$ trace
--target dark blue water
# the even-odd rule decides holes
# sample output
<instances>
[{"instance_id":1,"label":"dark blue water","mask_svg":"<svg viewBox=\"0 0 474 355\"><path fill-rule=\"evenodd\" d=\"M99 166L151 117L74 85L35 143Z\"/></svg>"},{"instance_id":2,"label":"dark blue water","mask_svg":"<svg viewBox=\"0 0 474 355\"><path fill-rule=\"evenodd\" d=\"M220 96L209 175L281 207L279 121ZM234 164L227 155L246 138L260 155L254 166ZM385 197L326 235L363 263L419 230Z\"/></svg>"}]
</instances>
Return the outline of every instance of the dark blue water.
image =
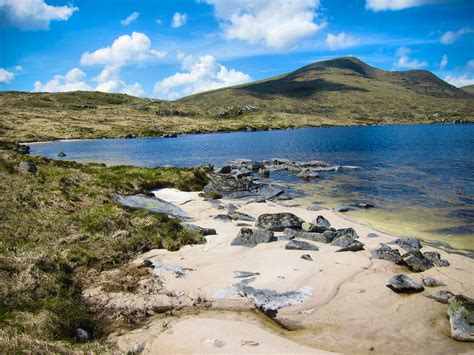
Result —
<instances>
[{"instance_id":1,"label":"dark blue water","mask_svg":"<svg viewBox=\"0 0 474 355\"><path fill-rule=\"evenodd\" d=\"M322 179L311 184L301 184L294 176L282 174L276 177L298 189L306 191L308 203L318 202L327 207L356 200L375 202L379 208L375 211L357 212L353 216L396 234L414 234L421 237L439 239L474 250L474 125L405 125L399 126L315 128L273 131L191 135L170 139L159 138L96 140L42 143L32 145L32 154L55 158L58 152L63 151L69 160L101 162L112 165L125 164L153 167L162 165L193 166L205 163L222 164L232 159L241 158L260 160L271 158L284 158L298 160L308 160L317 159L343 165L357 165L364 169L356 171L323 174ZM401 231L397 233L397 225Z\"/></svg>"}]
</instances>

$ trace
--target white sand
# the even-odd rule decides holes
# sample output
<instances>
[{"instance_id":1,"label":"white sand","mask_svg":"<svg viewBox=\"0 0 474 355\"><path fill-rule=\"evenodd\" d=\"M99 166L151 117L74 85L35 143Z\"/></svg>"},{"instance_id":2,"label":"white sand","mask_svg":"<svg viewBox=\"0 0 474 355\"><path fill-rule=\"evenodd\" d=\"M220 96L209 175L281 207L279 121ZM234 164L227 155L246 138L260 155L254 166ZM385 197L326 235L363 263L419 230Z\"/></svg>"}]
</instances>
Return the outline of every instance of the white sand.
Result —
<instances>
[{"instance_id":1,"label":"white sand","mask_svg":"<svg viewBox=\"0 0 474 355\"><path fill-rule=\"evenodd\" d=\"M468 258L438 250L452 265L446 268L435 267L423 273L412 273L406 268L387 261L369 259L370 251L395 238L379 232L380 238L368 238L367 234L374 231L367 227L347 220L334 212L326 210L316 212L297 207L284 207L270 202L258 204L232 201L242 212L256 217L264 213L291 212L308 221L320 214L327 218L335 228L354 228L365 245L365 251L334 253L338 248L330 245L318 243L319 251L302 251L284 250L285 240L249 248L229 245L240 229L235 222L216 221L212 217L227 211L217 209L193 192L182 192L172 189L164 189L154 193L158 197L180 206L192 219L191 223L204 227L215 228L218 235L207 237L207 244L183 247L180 251L153 250L141 256L135 263L141 263L144 259L189 268L184 277L178 277L165 270L161 270L160 277L167 291L180 292L193 299L201 298L209 301L211 309L235 310L230 317L228 313L189 315L173 319L163 329L163 319L151 320L147 326L124 334L114 334L111 338L124 350L131 350L136 343L144 344L145 353L210 353L215 352L238 353L246 352L277 353L291 353L331 351L347 353L411 353L450 354L473 351L473 345L454 341L449 336L449 323L446 316L447 306L424 297L434 291L444 289L474 297L474 284L472 276L474 261ZM313 287L313 295L303 303L280 309L277 316L278 321L294 331L284 331L251 321L236 311L253 308L253 303L232 291L232 285L241 280L234 278L234 271L249 271L261 273L251 285L257 288L267 288L281 292L295 290L305 286ZM445 282L447 287L426 289L423 293L410 295L396 294L385 286L389 278L396 273L404 273L421 283L422 276L431 276ZM301 260L301 254L310 254L314 261ZM247 340L259 343L253 346L242 342ZM436 250L424 246L423 251Z\"/></svg>"}]
</instances>

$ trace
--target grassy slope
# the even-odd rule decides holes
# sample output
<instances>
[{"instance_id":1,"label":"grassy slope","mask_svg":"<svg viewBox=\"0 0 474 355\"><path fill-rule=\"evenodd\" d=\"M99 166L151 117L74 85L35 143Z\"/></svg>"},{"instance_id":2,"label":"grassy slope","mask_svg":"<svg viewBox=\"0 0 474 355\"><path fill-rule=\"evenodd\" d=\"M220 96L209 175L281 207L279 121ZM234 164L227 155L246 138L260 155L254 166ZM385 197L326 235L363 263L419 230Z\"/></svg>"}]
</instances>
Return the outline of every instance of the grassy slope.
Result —
<instances>
[{"instance_id":1,"label":"grassy slope","mask_svg":"<svg viewBox=\"0 0 474 355\"><path fill-rule=\"evenodd\" d=\"M222 89L195 95L174 102L137 98L120 94L108 94L96 92L36 93L0 92L0 135L4 141L31 141L67 138L90 138L132 136L158 136L164 133L177 132L184 133L252 129L262 129L328 125L354 125L467 121L474 121L474 97L448 84L426 71L387 72L373 68L354 58L340 58L334 60L316 63L289 74L235 87ZM241 114L231 112L224 119L221 114L229 111L227 106L249 105L258 106L258 110Z\"/></svg>"},{"instance_id":2,"label":"grassy slope","mask_svg":"<svg viewBox=\"0 0 474 355\"><path fill-rule=\"evenodd\" d=\"M467 85L469 86L465 86L461 88L461 89L469 94L474 95L474 85Z\"/></svg>"},{"instance_id":3,"label":"grassy slope","mask_svg":"<svg viewBox=\"0 0 474 355\"><path fill-rule=\"evenodd\" d=\"M115 204L113 198L115 193L129 194L160 187L175 187L185 190L200 190L206 180L204 171L195 169L114 167L110 168L101 165L60 162L18 155L3 145L0 149L0 273L0 353L41 352L70 352L74 350L104 352L109 346L100 341L84 344L74 344L74 333L77 326L91 333L98 340L108 327L101 318L91 312L81 298L82 286L94 279L93 275L101 270L121 267L134 256L154 248L178 249L183 244L199 243L205 241L201 235L184 231L179 222L165 216L139 211L126 211ZM39 170L34 174L19 171L17 167L21 160L35 160ZM126 291L132 292L134 282L143 270L128 266L125 273L131 282Z\"/></svg>"}]
</instances>

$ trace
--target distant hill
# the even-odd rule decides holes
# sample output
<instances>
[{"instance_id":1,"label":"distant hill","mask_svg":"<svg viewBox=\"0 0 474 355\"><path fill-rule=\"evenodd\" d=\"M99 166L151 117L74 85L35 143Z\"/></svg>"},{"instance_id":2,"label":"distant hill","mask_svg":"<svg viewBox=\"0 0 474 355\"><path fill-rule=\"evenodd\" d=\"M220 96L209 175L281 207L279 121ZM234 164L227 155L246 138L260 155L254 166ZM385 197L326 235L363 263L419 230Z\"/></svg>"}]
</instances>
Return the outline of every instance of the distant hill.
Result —
<instances>
[{"instance_id":1,"label":"distant hill","mask_svg":"<svg viewBox=\"0 0 474 355\"><path fill-rule=\"evenodd\" d=\"M111 94L96 92L43 93L0 92L0 140L36 141L54 139L147 136L158 136L174 132L182 133L239 130L272 129L308 126L391 124L451 122L474 122L474 103L473 86L459 89L447 83L428 71L421 70L399 71L386 71L375 68L353 57L344 57L319 62L306 66L291 73L242 85L205 92L173 101L138 98L122 94Z\"/></svg>"},{"instance_id":2,"label":"distant hill","mask_svg":"<svg viewBox=\"0 0 474 355\"><path fill-rule=\"evenodd\" d=\"M465 86L461 88L464 91L472 95L474 95L474 85L467 85L469 86Z\"/></svg>"}]
</instances>

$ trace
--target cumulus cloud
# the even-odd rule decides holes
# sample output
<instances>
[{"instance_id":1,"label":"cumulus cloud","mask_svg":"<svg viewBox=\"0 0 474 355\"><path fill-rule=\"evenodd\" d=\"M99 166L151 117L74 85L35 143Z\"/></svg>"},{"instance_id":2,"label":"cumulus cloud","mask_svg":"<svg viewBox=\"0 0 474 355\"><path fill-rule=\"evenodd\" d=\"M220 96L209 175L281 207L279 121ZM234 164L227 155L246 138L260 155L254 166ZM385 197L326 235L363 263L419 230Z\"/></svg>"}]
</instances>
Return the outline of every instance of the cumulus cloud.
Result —
<instances>
[{"instance_id":1,"label":"cumulus cloud","mask_svg":"<svg viewBox=\"0 0 474 355\"><path fill-rule=\"evenodd\" d=\"M83 53L81 57L81 65L106 65L120 67L134 62L138 62L158 57L159 58L163 58L167 53L151 49L151 41L145 34L137 32L133 32L132 35L123 35L114 40L110 46L103 48L101 48L91 53L87 52Z\"/></svg>"},{"instance_id":2,"label":"cumulus cloud","mask_svg":"<svg viewBox=\"0 0 474 355\"><path fill-rule=\"evenodd\" d=\"M104 92L117 92L124 93L135 96L142 96L144 92L142 85L137 82L133 84L128 84L119 78L120 69L116 67L106 66L101 72L98 76L94 77L92 80L98 84L94 90Z\"/></svg>"},{"instance_id":3,"label":"cumulus cloud","mask_svg":"<svg viewBox=\"0 0 474 355\"><path fill-rule=\"evenodd\" d=\"M84 91L93 90L86 82L81 80L87 75L84 72L77 68L74 68L64 75L56 75L50 80L44 84L37 80L34 84L34 92L61 92L81 90Z\"/></svg>"},{"instance_id":4,"label":"cumulus cloud","mask_svg":"<svg viewBox=\"0 0 474 355\"><path fill-rule=\"evenodd\" d=\"M173 16L171 27L176 28L178 28L182 26L187 22L188 17L189 16L185 13L176 12Z\"/></svg>"},{"instance_id":5,"label":"cumulus cloud","mask_svg":"<svg viewBox=\"0 0 474 355\"><path fill-rule=\"evenodd\" d=\"M447 66L448 62L448 57L445 53L442 57L442 59L440 63L440 68L443 69Z\"/></svg>"},{"instance_id":6,"label":"cumulus cloud","mask_svg":"<svg viewBox=\"0 0 474 355\"><path fill-rule=\"evenodd\" d=\"M154 90L158 97L169 99L173 99L201 92L224 87L241 84L252 80L250 76L234 69L229 69L217 62L213 56L209 55L204 55L199 57L187 56L182 53L178 53L178 57L181 61L183 71L167 77L162 80L155 83Z\"/></svg>"},{"instance_id":7,"label":"cumulus cloud","mask_svg":"<svg viewBox=\"0 0 474 355\"><path fill-rule=\"evenodd\" d=\"M457 87L461 87L470 85L474 85L474 77L470 77L466 74L458 76L448 75L443 79L447 82Z\"/></svg>"},{"instance_id":8,"label":"cumulus cloud","mask_svg":"<svg viewBox=\"0 0 474 355\"><path fill-rule=\"evenodd\" d=\"M376 12L380 11L395 10L400 10L408 8L415 7L432 4L445 2L448 0L366 0L366 9Z\"/></svg>"},{"instance_id":9,"label":"cumulus cloud","mask_svg":"<svg viewBox=\"0 0 474 355\"><path fill-rule=\"evenodd\" d=\"M261 43L267 47L277 49L285 49L294 46L301 39L314 35L325 23L318 24L314 22L317 16L316 10L319 6L319 0L204 0L215 7L215 15L221 22L221 26L227 39L237 39L253 44Z\"/></svg>"},{"instance_id":10,"label":"cumulus cloud","mask_svg":"<svg viewBox=\"0 0 474 355\"><path fill-rule=\"evenodd\" d=\"M410 59L409 55L411 52L410 48L404 47L400 47L397 51L398 60L394 63L395 66L399 68L415 69L419 69L425 67L429 64L427 61L423 60L424 61L419 61L415 59Z\"/></svg>"},{"instance_id":11,"label":"cumulus cloud","mask_svg":"<svg viewBox=\"0 0 474 355\"><path fill-rule=\"evenodd\" d=\"M20 72L24 71L23 70L23 67L19 65L18 64L15 68L15 71Z\"/></svg>"},{"instance_id":12,"label":"cumulus cloud","mask_svg":"<svg viewBox=\"0 0 474 355\"><path fill-rule=\"evenodd\" d=\"M2 68L0 68L0 83L8 83L14 80L14 74Z\"/></svg>"},{"instance_id":13,"label":"cumulus cloud","mask_svg":"<svg viewBox=\"0 0 474 355\"><path fill-rule=\"evenodd\" d=\"M457 31L448 31L443 34L440 38L440 42L443 44L447 45L451 44L455 42L463 36L467 34L474 33L473 29L469 27L464 27Z\"/></svg>"},{"instance_id":14,"label":"cumulus cloud","mask_svg":"<svg viewBox=\"0 0 474 355\"><path fill-rule=\"evenodd\" d=\"M329 49L334 50L347 48L356 45L358 41L353 37L349 35L346 35L345 32L342 32L337 35L332 34L328 34L326 38L326 42Z\"/></svg>"},{"instance_id":15,"label":"cumulus cloud","mask_svg":"<svg viewBox=\"0 0 474 355\"><path fill-rule=\"evenodd\" d=\"M125 19L121 21L121 24L125 26L127 26L131 23L135 21L136 21L140 14L141 13L136 12L133 12Z\"/></svg>"},{"instance_id":16,"label":"cumulus cloud","mask_svg":"<svg viewBox=\"0 0 474 355\"><path fill-rule=\"evenodd\" d=\"M70 5L58 6L49 5L43 0L0 0L0 22L5 26L9 26L19 28L23 30L44 30L48 29L51 21L67 21L78 8Z\"/></svg>"}]
</instances>

